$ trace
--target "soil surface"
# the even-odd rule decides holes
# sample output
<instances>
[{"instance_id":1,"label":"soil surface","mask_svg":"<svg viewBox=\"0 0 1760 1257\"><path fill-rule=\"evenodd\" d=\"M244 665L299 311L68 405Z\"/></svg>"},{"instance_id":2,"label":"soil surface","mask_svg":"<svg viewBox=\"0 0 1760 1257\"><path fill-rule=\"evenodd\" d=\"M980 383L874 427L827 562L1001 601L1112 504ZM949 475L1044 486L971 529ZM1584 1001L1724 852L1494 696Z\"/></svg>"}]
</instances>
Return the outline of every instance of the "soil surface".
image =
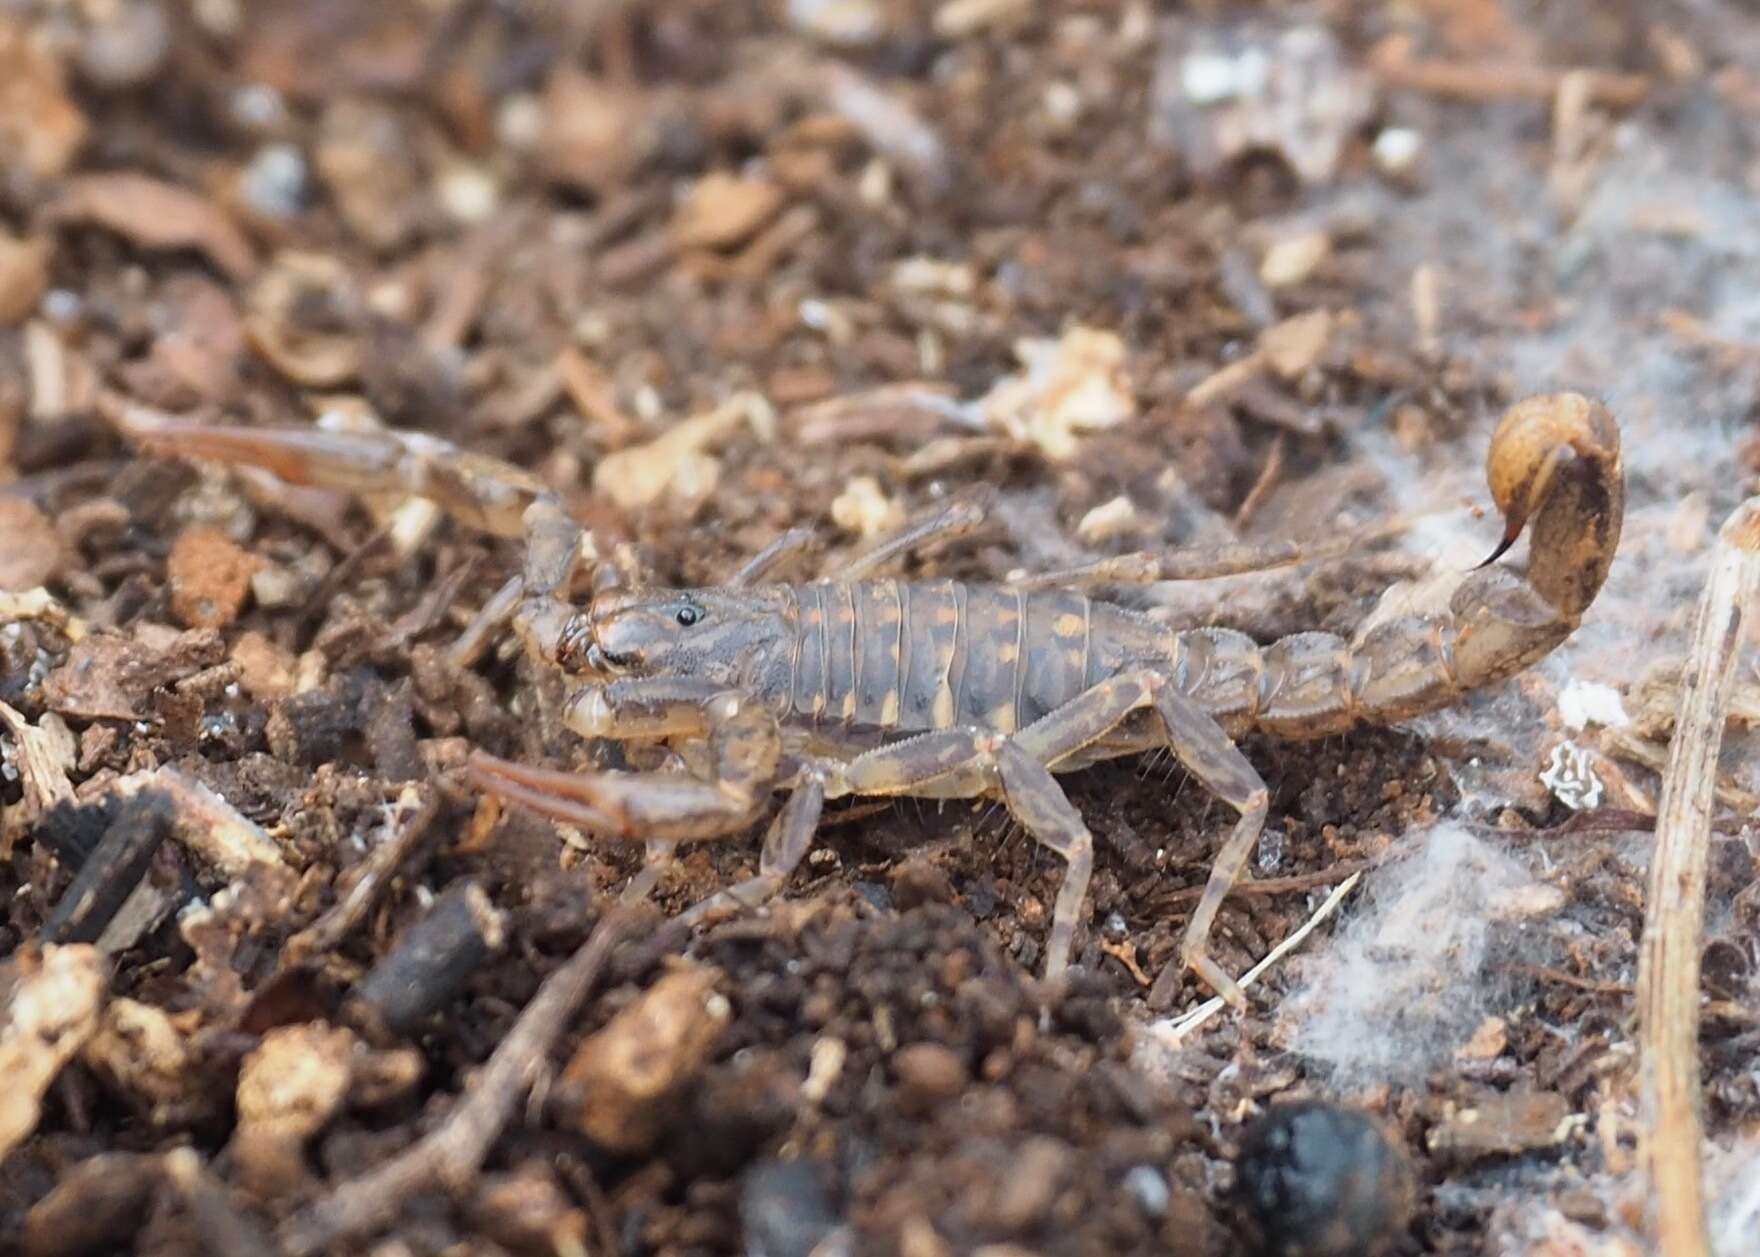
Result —
<instances>
[{"instance_id":1,"label":"soil surface","mask_svg":"<svg viewBox=\"0 0 1760 1257\"><path fill-rule=\"evenodd\" d=\"M1720 521L1760 483L1760 17L1736 5L1462 3L1154 6L1129 0L825 0L552 4L92 1L0 10L0 922L1 1057L24 1083L0 1111L0 1251L56 1253L1075 1254L1647 1252L1632 1018L1650 831L1692 609ZM993 804L837 801L779 901L688 928L677 914L757 872L764 826L679 850L643 907L622 902L645 849L482 797L464 773L471 750L550 769L665 768L664 757L569 732L564 677L472 621L522 564L517 524L485 530L432 505L475 468L375 433L417 432L525 470L590 532L593 562L663 585L715 586L792 527L814 538L786 576L826 574L912 521L981 494L985 524L905 555L894 572L983 582L1132 552L1325 542L1400 516L1407 524L1335 558L1241 576L1106 591L1172 625L1351 635L1393 582L1462 570L1498 540L1481 468L1496 415L1530 392L1601 396L1621 421L1631 503L1615 573L1572 642L1511 683L1405 727L1241 746L1272 792L1265 836L1218 921L1213 953L1238 975L1322 913L1326 919L1252 987L1250 1011L1176 1023L1211 993L1189 974L1150 1006L1233 814L1165 754L1104 764L1062 779L1098 846L1070 975L1040 979L1062 864ZM1741 718L1726 743L1710 878L1701 1041L1715 1239L1734 1255L1760 1230L1760 843L1752 827L1760 763ZM170 421L324 430L404 459L370 484L293 484L314 457L242 470L196 439L148 432ZM1760 714L1751 654L1738 684L1737 717ZM1306 1130L1344 1164L1301 1163Z\"/></svg>"}]
</instances>

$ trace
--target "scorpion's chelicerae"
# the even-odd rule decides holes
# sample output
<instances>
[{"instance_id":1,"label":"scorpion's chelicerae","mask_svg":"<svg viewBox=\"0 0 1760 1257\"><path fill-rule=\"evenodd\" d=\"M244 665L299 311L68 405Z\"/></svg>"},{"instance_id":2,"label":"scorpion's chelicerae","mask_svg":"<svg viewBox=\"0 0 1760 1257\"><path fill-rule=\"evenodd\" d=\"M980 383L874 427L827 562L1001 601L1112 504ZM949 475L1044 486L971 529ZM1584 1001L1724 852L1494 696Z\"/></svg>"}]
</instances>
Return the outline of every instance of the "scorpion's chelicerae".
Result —
<instances>
[{"instance_id":1,"label":"scorpion's chelicerae","mask_svg":"<svg viewBox=\"0 0 1760 1257\"><path fill-rule=\"evenodd\" d=\"M692 909L692 918L774 896L806 854L825 800L854 795L1001 799L1024 830L1068 862L1045 949L1048 978L1067 968L1091 874L1093 837L1053 775L1107 759L1164 747L1238 814L1187 929L1179 956L1205 983L1238 1005L1243 994L1206 950L1219 905L1238 878L1267 817L1267 786L1232 740L1252 728L1293 740L1333 734L1362 721L1395 722L1442 706L1526 668L1568 637L1604 582L1621 532L1624 484L1616 423L1603 405L1572 394L1532 398L1507 411L1491 439L1487 476L1507 526L1494 560L1530 525L1532 554L1525 574L1488 564L1463 575L1444 606L1377 614L1353 639L1303 632L1264 646L1224 628L1177 629L1081 592L1100 585L1165 578L1185 569L1145 554L1010 585L875 580L871 573L914 544L971 527L971 512L955 508L815 583L764 583L804 539L789 533L720 587L683 590L621 587L610 564L600 566L588 608L568 601L583 534L545 485L519 469L418 434L222 428L185 423L112 398L105 408L122 432L151 449L264 466L290 481L425 495L492 533L526 538L525 565L483 615L509 616L533 656L589 679L566 703L566 723L584 737L671 743L695 771L558 773L473 754L469 772L480 787L596 833L646 840L651 855L643 886L674 843L741 832L762 818L778 790L789 794L764 841L757 875ZM1181 968L1169 964L1153 996L1169 995Z\"/></svg>"}]
</instances>

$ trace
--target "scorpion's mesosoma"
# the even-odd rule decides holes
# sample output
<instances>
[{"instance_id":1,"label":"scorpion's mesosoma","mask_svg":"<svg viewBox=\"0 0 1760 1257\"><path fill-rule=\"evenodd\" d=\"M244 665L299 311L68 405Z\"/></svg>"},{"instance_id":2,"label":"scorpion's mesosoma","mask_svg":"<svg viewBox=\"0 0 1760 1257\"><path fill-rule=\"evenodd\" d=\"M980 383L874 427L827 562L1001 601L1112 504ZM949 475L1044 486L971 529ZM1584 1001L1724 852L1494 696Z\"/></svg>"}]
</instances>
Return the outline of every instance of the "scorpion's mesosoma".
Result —
<instances>
[{"instance_id":1,"label":"scorpion's mesosoma","mask_svg":"<svg viewBox=\"0 0 1760 1257\"><path fill-rule=\"evenodd\" d=\"M525 565L480 618L509 617L533 656L589 680L566 701L565 722L583 737L672 744L689 771L559 773L473 753L469 772L477 786L589 831L647 841L646 887L673 843L743 832L763 817L775 792L789 792L763 843L757 875L691 909L691 919L774 896L804 857L826 800L855 795L1001 799L1024 830L1067 862L1044 953L1048 979L1067 968L1091 875L1093 837L1053 774L1162 747L1238 813L1185 933L1178 958L1234 1005L1245 1002L1238 986L1207 953L1218 908L1239 876L1266 819L1267 786L1232 740L1252 728L1292 740L1331 735L1363 721L1393 722L1438 708L1526 668L1569 636L1602 585L1617 548L1625 487L1616 425L1604 406L1572 393L1532 398L1509 409L1494 432L1487 461L1490 490L1507 523L1495 560L1530 524L1531 554L1526 574L1486 564L1462 577L1444 606L1375 615L1353 639L1303 632L1264 646L1224 628L1179 629L1084 594L1083 588L1178 575L1177 556L1136 555L1010 586L871 579L879 564L929 537L968 529L976 520L958 508L872 552L833 577L799 585L763 582L805 538L789 533L720 587L681 590L621 587L603 564L587 610L567 601L583 535L543 483L517 468L418 434L217 428L182 422L112 398L105 410L124 433L149 448L263 466L292 481L427 495L487 531L526 538ZM1170 997L1181 966L1166 967L1150 999Z\"/></svg>"}]
</instances>

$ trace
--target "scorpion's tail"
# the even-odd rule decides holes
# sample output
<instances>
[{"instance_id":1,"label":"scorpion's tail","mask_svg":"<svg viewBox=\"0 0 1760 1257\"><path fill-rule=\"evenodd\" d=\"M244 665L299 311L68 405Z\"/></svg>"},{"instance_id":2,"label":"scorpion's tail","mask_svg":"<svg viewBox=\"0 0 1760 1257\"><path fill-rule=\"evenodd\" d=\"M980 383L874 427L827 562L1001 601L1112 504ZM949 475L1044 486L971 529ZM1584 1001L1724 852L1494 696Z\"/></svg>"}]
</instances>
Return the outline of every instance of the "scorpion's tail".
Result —
<instances>
[{"instance_id":1,"label":"scorpion's tail","mask_svg":"<svg viewBox=\"0 0 1760 1257\"><path fill-rule=\"evenodd\" d=\"M1503 541L1487 562L1463 577L1441 609L1389 604L1389 614L1372 616L1350 647L1357 715L1382 723L1402 719L1455 702L1465 691L1499 682L1531 665L1569 637L1603 585L1617 549L1623 516L1624 477L1617 426L1605 406L1574 393L1529 398L1508 410L1494 433L1486 465L1492 494L1507 522ZM1532 538L1527 572L1492 565L1526 528Z\"/></svg>"},{"instance_id":2,"label":"scorpion's tail","mask_svg":"<svg viewBox=\"0 0 1760 1257\"><path fill-rule=\"evenodd\" d=\"M1487 563L1500 556L1531 522L1531 554L1528 583L1563 615L1579 617L1595 598L1611 566L1622 529L1625 487L1618 428L1609 410L1600 403L1575 393L1530 398L1508 409L1494 433L1487 459L1487 475L1493 496L1506 520L1504 539Z\"/></svg>"}]
</instances>

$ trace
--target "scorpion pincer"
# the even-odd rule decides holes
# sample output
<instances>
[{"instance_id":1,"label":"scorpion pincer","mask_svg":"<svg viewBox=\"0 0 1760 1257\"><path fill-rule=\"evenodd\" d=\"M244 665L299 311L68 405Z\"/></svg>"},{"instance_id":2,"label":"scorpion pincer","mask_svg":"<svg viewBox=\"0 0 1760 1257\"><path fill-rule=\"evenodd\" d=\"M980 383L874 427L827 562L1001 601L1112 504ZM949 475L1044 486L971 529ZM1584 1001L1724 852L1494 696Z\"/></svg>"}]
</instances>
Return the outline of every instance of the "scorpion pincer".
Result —
<instances>
[{"instance_id":1,"label":"scorpion pincer","mask_svg":"<svg viewBox=\"0 0 1760 1257\"><path fill-rule=\"evenodd\" d=\"M1179 629L1087 594L1093 587L1189 575L1179 556L1134 555L1012 585L875 579L876 568L926 540L970 530L979 516L958 506L810 584L765 581L807 538L790 532L719 587L681 590L622 586L607 565L585 611L568 602L583 536L552 493L526 472L423 436L201 427L111 400L110 418L137 443L179 454L255 463L293 480L428 496L489 531L526 538L524 569L484 614L508 616L533 656L586 680L565 705L567 725L584 737L667 743L684 752L690 772L550 772L474 752L468 771L478 787L595 833L646 841L651 859L637 879L645 889L675 843L744 832L764 817L778 791L788 793L763 842L756 875L692 908L689 919L760 903L780 890L807 852L826 800L850 796L1000 799L1025 831L1067 861L1044 952L1048 979L1068 967L1091 875L1094 838L1055 777L1099 761L1164 748L1237 813L1174 958L1159 975L1150 1002L1166 1003L1185 967L1238 1007L1245 997L1207 947L1219 907L1239 878L1267 817L1268 788L1233 740L1252 729L1289 740L1329 736L1362 722L1396 722L1436 709L1525 669L1571 635L1608 575L1621 531L1624 489L1618 429L1605 406L1573 393L1529 398L1505 413L1491 439L1486 471L1507 529L1488 563L1460 576L1445 604L1374 615L1352 639L1307 631L1261 646L1242 633L1215 627ZM1532 539L1526 572L1492 564L1527 527Z\"/></svg>"}]
</instances>

